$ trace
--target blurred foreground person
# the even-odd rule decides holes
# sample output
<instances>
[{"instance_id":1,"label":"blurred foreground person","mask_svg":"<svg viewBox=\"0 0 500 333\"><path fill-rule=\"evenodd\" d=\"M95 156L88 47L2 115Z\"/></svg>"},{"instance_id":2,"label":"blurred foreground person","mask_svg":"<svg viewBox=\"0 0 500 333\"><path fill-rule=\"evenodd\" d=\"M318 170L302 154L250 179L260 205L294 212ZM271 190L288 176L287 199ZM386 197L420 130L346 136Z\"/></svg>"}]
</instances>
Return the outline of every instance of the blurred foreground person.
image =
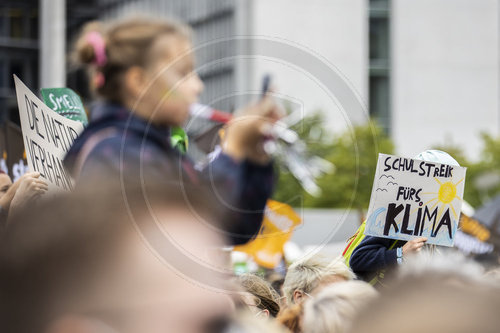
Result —
<instances>
[{"instance_id":1,"label":"blurred foreground person","mask_svg":"<svg viewBox=\"0 0 500 333\"><path fill-rule=\"evenodd\" d=\"M302 324L303 318L304 302L298 302L300 303L290 305L287 307L282 309L277 317L277 321L285 327L292 333L303 333L303 322Z\"/></svg>"},{"instance_id":2,"label":"blurred foreground person","mask_svg":"<svg viewBox=\"0 0 500 333\"><path fill-rule=\"evenodd\" d=\"M318 292L324 287L332 283L350 280L355 278L354 274L345 264L341 256L333 260L329 260L324 257L316 255L299 260L292 264L288 269L283 286L283 290L286 297L288 306L301 302L306 298Z\"/></svg>"},{"instance_id":3,"label":"blurred foreground person","mask_svg":"<svg viewBox=\"0 0 500 333\"><path fill-rule=\"evenodd\" d=\"M357 317L353 322L352 333L383 333L396 331L402 333L441 333L445 332L462 333L478 332L485 333L499 332L500 324L500 317L497 312L500 307L500 290L487 284L471 281L466 284L452 282L460 281L461 277L454 278L450 275L444 282L441 274L434 272L429 272L424 276L407 276L389 288L383 290L380 297L375 301L370 303Z\"/></svg>"},{"instance_id":4,"label":"blurred foreground person","mask_svg":"<svg viewBox=\"0 0 500 333\"><path fill-rule=\"evenodd\" d=\"M168 183L200 184L205 181L213 188L212 196L217 197L220 204L232 213L223 229L234 244L245 243L257 233L261 225L265 204L271 194L273 185L273 167L269 157L262 148L272 123L278 119L281 113L269 96L265 96L258 102L242 110L226 127L221 154L200 174L194 169L193 162L170 144L171 127L181 126L188 120L191 104L196 103L204 85L195 71L190 28L181 24L151 18L123 19L110 25L93 23L86 26L76 44L75 53L78 62L89 69L93 78L93 89L101 100L92 108L90 124L76 140L65 158L65 165L73 176L81 182L95 177L113 178L121 182L141 179L142 175L153 176L152 181Z\"/></svg>"},{"instance_id":5,"label":"blurred foreground person","mask_svg":"<svg viewBox=\"0 0 500 333\"><path fill-rule=\"evenodd\" d=\"M221 322L216 326L213 327L212 332L216 333L289 333L286 329L274 321L264 318L259 318L247 312L238 312L227 319Z\"/></svg>"},{"instance_id":6,"label":"blurred foreground person","mask_svg":"<svg viewBox=\"0 0 500 333\"><path fill-rule=\"evenodd\" d=\"M178 332L206 332L212 321L229 312L231 305L228 297L214 291L224 287L219 276L212 270L207 250L222 245L223 241L201 219L217 218L209 201L200 188L178 187L148 188L146 193L140 186L133 190L130 186L126 197L112 195L117 191L112 188L95 193L96 185L91 185L90 192L86 189L48 201L36 209L23 211L7 228L0 242L0 315L1 331L7 333L68 333L147 332L151 333ZM183 193L189 193L190 202L184 200Z\"/></svg>"},{"instance_id":7,"label":"blurred foreground person","mask_svg":"<svg viewBox=\"0 0 500 333\"><path fill-rule=\"evenodd\" d=\"M20 210L35 202L40 197L47 192L48 186L46 182L38 177L41 175L37 172L29 172L23 175L13 184L9 175L3 172L0 172L0 227L4 227L8 224L8 219L19 213Z\"/></svg>"},{"instance_id":8,"label":"blurred foreground person","mask_svg":"<svg viewBox=\"0 0 500 333\"><path fill-rule=\"evenodd\" d=\"M0 200L7 192L12 185L12 181L9 175L4 172L0 170Z\"/></svg>"},{"instance_id":9,"label":"blurred foreground person","mask_svg":"<svg viewBox=\"0 0 500 333\"><path fill-rule=\"evenodd\" d=\"M432 252L427 249L425 249L417 255L412 256L408 258L404 265L399 266L392 280L400 281L410 277L424 277L428 275L436 276L440 276L442 283L448 283L466 286L470 283L489 283L490 281L485 277L484 268L477 262L467 257L462 253L457 250L449 249L448 251Z\"/></svg>"},{"instance_id":10,"label":"blurred foreground person","mask_svg":"<svg viewBox=\"0 0 500 333\"><path fill-rule=\"evenodd\" d=\"M373 287L366 282L358 281L345 281L347 282L337 283L326 287L313 298L306 301L304 305L303 326L303 331L309 333L343 333L348 332L353 320L361 309L377 296L377 293Z\"/></svg>"}]
</instances>

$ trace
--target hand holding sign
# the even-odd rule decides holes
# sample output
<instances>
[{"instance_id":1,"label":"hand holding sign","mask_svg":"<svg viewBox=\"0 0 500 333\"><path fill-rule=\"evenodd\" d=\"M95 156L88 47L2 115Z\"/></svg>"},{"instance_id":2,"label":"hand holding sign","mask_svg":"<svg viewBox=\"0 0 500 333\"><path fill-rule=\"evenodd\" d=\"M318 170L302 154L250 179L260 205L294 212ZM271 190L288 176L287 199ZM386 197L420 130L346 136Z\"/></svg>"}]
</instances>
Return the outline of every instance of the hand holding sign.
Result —
<instances>
[{"instance_id":1,"label":"hand holding sign","mask_svg":"<svg viewBox=\"0 0 500 333\"><path fill-rule=\"evenodd\" d=\"M403 257L407 257L408 255L421 250L428 238L424 237L420 237L409 241L402 247L402 251Z\"/></svg>"},{"instance_id":2,"label":"hand holding sign","mask_svg":"<svg viewBox=\"0 0 500 333\"><path fill-rule=\"evenodd\" d=\"M36 172L30 172L23 175L15 184L19 184L10 205L9 214L9 219L10 219L19 212L26 207L31 204L39 198L48 191L48 184L44 180L40 178L40 173Z\"/></svg>"},{"instance_id":3,"label":"hand holding sign","mask_svg":"<svg viewBox=\"0 0 500 333\"><path fill-rule=\"evenodd\" d=\"M17 205L21 205L34 199L42 195L48 191L48 184L44 180L40 178L40 173L36 172L29 172L22 176L18 181L20 183L18 188L15 194L11 204L12 206Z\"/></svg>"}]
</instances>

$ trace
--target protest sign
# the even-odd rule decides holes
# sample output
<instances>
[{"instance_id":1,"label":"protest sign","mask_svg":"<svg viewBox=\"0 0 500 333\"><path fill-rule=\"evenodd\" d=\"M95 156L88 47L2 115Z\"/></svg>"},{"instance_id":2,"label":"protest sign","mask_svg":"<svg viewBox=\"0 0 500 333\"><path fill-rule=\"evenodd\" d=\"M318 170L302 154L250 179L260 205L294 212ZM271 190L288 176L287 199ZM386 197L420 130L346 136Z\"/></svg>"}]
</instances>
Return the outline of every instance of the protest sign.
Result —
<instances>
[{"instance_id":1,"label":"protest sign","mask_svg":"<svg viewBox=\"0 0 500 333\"><path fill-rule=\"evenodd\" d=\"M277 266L283 257L283 246L291 237L294 228L300 224L301 220L289 205L272 200L268 200L265 210L263 223L258 235L254 240L244 245L235 246L233 250L244 252L252 256L256 263L263 267L271 269Z\"/></svg>"},{"instance_id":2,"label":"protest sign","mask_svg":"<svg viewBox=\"0 0 500 333\"><path fill-rule=\"evenodd\" d=\"M72 120L81 122L85 127L88 123L88 121L86 113L80 98L74 91L68 88L44 88L40 90L45 104L48 106L54 111L67 118Z\"/></svg>"},{"instance_id":3,"label":"protest sign","mask_svg":"<svg viewBox=\"0 0 500 333\"><path fill-rule=\"evenodd\" d=\"M378 162L368 212L365 233L367 235L403 240L409 240L419 237L428 237L427 243L452 247L459 220L463 197L466 168L382 154L379 154Z\"/></svg>"},{"instance_id":4,"label":"protest sign","mask_svg":"<svg viewBox=\"0 0 500 333\"><path fill-rule=\"evenodd\" d=\"M73 184L70 176L65 169L63 165L63 160L65 155L78 135L83 131L83 125L79 122L68 119L54 112L32 93L29 89L18 77L14 75L22 132L29 169L40 173L41 178L45 180L49 186L49 192L58 189L68 191L72 189Z\"/></svg>"}]
</instances>

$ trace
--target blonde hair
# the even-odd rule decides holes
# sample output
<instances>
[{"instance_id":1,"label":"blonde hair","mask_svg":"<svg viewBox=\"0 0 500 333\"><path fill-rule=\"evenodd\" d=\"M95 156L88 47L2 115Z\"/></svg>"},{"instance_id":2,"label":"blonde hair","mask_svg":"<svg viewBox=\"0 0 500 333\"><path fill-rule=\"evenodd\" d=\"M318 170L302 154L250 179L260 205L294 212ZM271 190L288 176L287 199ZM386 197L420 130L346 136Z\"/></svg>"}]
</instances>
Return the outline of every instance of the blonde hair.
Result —
<instances>
[{"instance_id":1,"label":"blonde hair","mask_svg":"<svg viewBox=\"0 0 500 333\"><path fill-rule=\"evenodd\" d=\"M106 24L99 22L92 22L85 25L75 44L73 55L73 62L87 67L91 76L95 78L99 76L103 80L98 84L91 84L91 89L104 98L110 101L119 103L123 102L123 92L122 88L123 74L130 68L135 66L146 67L152 58L151 49L158 38L167 35L176 36L188 40L192 39L190 28L182 24L171 21L148 18L128 18L112 23ZM95 45L89 41L89 33L98 33L105 45L104 52L106 59L105 64L96 64L99 52L95 50Z\"/></svg>"},{"instance_id":2,"label":"blonde hair","mask_svg":"<svg viewBox=\"0 0 500 333\"><path fill-rule=\"evenodd\" d=\"M338 257L331 261L324 257L316 255L316 256L307 257L292 264L288 269L283 286L283 290L289 304L294 303L293 298L293 294L295 290L300 290L306 293L309 293L317 287L323 278L334 275L342 277L347 280L351 280L355 278L355 276L351 269L346 265L342 257Z\"/></svg>"},{"instance_id":3,"label":"blonde hair","mask_svg":"<svg viewBox=\"0 0 500 333\"><path fill-rule=\"evenodd\" d=\"M365 282L359 281L346 281L328 286L320 292L312 299L307 300L304 306L303 325L304 332L313 333L342 333L347 332L351 325L353 319L364 306L377 296L377 292L372 286Z\"/></svg>"}]
</instances>

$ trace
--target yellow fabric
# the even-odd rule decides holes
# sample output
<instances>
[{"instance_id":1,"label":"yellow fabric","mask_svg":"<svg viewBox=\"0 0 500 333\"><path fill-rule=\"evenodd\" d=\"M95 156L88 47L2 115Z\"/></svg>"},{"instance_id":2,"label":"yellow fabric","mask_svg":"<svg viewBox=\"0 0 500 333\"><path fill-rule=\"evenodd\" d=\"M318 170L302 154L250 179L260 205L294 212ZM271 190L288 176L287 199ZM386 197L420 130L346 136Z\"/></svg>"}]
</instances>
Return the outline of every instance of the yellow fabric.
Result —
<instances>
[{"instance_id":1,"label":"yellow fabric","mask_svg":"<svg viewBox=\"0 0 500 333\"><path fill-rule=\"evenodd\" d=\"M252 256L255 262L260 266L271 269L277 266L283 257L283 245L291 238L294 228L301 223L301 219L289 205L272 200L268 200L265 211L263 223L258 235L254 240L244 245L235 246L233 250L244 252Z\"/></svg>"}]
</instances>

